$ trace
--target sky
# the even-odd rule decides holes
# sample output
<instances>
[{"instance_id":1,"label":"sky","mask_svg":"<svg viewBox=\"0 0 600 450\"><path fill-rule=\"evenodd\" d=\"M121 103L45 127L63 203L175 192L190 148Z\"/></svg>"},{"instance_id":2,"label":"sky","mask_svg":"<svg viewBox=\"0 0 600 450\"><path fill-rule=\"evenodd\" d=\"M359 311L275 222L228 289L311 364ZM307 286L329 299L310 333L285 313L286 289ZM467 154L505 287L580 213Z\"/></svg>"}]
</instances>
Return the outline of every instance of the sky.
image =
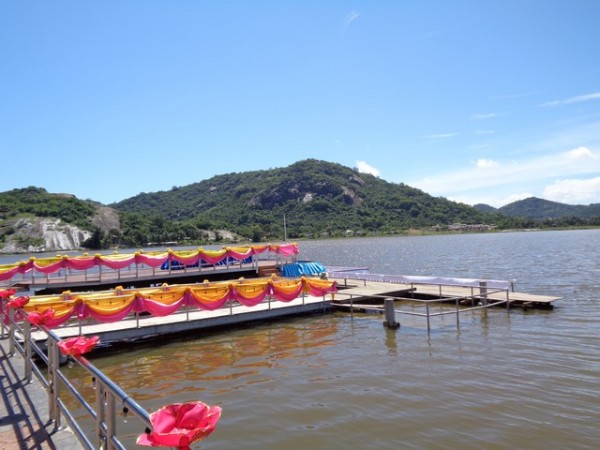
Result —
<instances>
[{"instance_id":1,"label":"sky","mask_svg":"<svg viewBox=\"0 0 600 450\"><path fill-rule=\"evenodd\" d=\"M0 2L0 153L3 159L0 192L31 185L109 204L146 192L165 191L223 174L284 167L307 158L330 161L373 174L388 182L408 184L432 195L469 204L485 203L497 207L531 196L569 204L600 204L600 0L342 1L200 1L183 0L23 1Z\"/></svg>"}]
</instances>

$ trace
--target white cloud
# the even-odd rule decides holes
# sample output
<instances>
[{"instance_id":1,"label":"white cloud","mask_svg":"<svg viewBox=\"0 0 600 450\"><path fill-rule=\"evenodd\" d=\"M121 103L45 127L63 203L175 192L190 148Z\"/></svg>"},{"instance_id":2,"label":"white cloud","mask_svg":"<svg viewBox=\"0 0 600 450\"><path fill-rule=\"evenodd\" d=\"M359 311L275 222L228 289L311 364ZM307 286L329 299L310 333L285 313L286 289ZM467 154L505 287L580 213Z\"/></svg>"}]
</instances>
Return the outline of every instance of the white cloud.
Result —
<instances>
[{"instance_id":1,"label":"white cloud","mask_svg":"<svg viewBox=\"0 0 600 450\"><path fill-rule=\"evenodd\" d=\"M359 172L361 173L365 173L373 175L377 177L381 176L380 175L380 171L367 163L364 161L356 161L356 165Z\"/></svg>"},{"instance_id":2,"label":"white cloud","mask_svg":"<svg viewBox=\"0 0 600 450\"><path fill-rule=\"evenodd\" d=\"M424 139L446 139L452 137L454 137L458 135L458 133L444 133L442 134L435 134L423 136Z\"/></svg>"},{"instance_id":3,"label":"white cloud","mask_svg":"<svg viewBox=\"0 0 600 450\"><path fill-rule=\"evenodd\" d=\"M518 193L507 196L482 195L466 196L457 196L449 197L449 200L458 202L473 206L477 204L486 204L498 208L514 202L535 196L534 194L527 192L521 192L523 193Z\"/></svg>"},{"instance_id":4,"label":"white cloud","mask_svg":"<svg viewBox=\"0 0 600 450\"><path fill-rule=\"evenodd\" d=\"M496 161L488 159L485 159L481 158L476 161L476 166L481 169L486 169L498 167L499 163Z\"/></svg>"},{"instance_id":5,"label":"white cloud","mask_svg":"<svg viewBox=\"0 0 600 450\"><path fill-rule=\"evenodd\" d=\"M349 27L351 23L357 19L360 15L356 10L352 10L351 12L347 14L344 20L344 30L345 30Z\"/></svg>"},{"instance_id":6,"label":"white cloud","mask_svg":"<svg viewBox=\"0 0 600 450\"><path fill-rule=\"evenodd\" d=\"M584 204L593 202L597 202L600 195L600 177L588 179L564 179L555 181L552 185L546 186L543 195L546 199L563 203L574 204Z\"/></svg>"},{"instance_id":7,"label":"white cloud","mask_svg":"<svg viewBox=\"0 0 600 450\"><path fill-rule=\"evenodd\" d=\"M497 117L499 115L496 113L481 113L477 114L473 114L470 118L473 120L485 120Z\"/></svg>"},{"instance_id":8,"label":"white cloud","mask_svg":"<svg viewBox=\"0 0 600 450\"><path fill-rule=\"evenodd\" d=\"M597 175L600 171L600 155L585 147L579 147L569 151L520 161L497 162L493 160L479 159L477 163L460 170L438 174L415 181L405 183L419 188L430 194L448 196L469 195L503 187L505 192L508 189L530 190L535 185L541 185L540 193L535 196L541 196L541 189L549 179L566 178L580 178L590 174Z\"/></svg>"},{"instance_id":9,"label":"white cloud","mask_svg":"<svg viewBox=\"0 0 600 450\"><path fill-rule=\"evenodd\" d=\"M585 102L593 100L600 100L600 92L596 92L594 93L588 94L569 98L564 100L557 100L541 104L540 106L556 106L569 104Z\"/></svg>"},{"instance_id":10,"label":"white cloud","mask_svg":"<svg viewBox=\"0 0 600 450\"><path fill-rule=\"evenodd\" d=\"M599 155L595 155L588 147L581 146L574 149L564 153L565 158L571 160L586 159L597 160Z\"/></svg>"}]
</instances>

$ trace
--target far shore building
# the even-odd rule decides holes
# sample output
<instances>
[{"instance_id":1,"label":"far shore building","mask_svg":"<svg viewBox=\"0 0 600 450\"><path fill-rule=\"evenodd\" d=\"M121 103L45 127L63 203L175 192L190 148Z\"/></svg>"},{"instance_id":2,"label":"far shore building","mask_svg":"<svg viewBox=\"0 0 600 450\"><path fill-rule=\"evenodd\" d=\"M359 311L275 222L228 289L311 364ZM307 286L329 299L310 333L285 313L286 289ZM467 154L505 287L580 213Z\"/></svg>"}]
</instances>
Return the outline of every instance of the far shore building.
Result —
<instances>
[{"instance_id":1,"label":"far shore building","mask_svg":"<svg viewBox=\"0 0 600 450\"><path fill-rule=\"evenodd\" d=\"M496 229L497 227L496 225L480 224L467 224L455 223L448 226L448 230L453 231L488 231Z\"/></svg>"}]
</instances>

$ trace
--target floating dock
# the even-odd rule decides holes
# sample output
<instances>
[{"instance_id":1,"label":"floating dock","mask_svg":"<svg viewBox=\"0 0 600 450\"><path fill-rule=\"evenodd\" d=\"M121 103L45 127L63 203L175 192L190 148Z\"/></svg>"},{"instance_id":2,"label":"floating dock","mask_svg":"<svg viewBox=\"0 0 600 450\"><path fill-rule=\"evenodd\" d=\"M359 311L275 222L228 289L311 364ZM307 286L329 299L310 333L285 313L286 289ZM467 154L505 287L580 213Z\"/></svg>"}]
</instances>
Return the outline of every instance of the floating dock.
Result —
<instances>
[{"instance_id":1,"label":"floating dock","mask_svg":"<svg viewBox=\"0 0 600 450\"><path fill-rule=\"evenodd\" d=\"M141 314L131 315L120 321L108 323L99 323L90 319L58 328L53 331L62 339L82 335L97 335L103 343L132 343L174 334L191 334L205 330L247 324L252 322L274 320L300 315L329 312L333 310L373 312L383 312L384 299L392 298L398 306L405 302L436 303L449 303L448 313L456 313L484 307L505 307L538 308L551 309L553 302L560 298L488 288L450 285L433 284L397 283L386 281L375 281L343 278L328 278L337 283L337 292L320 297L304 295L291 301L279 301L269 298L254 306L247 306L231 301L216 310L205 310L189 308L167 316L159 317ZM33 334L35 340L44 340L44 333Z\"/></svg>"},{"instance_id":2,"label":"floating dock","mask_svg":"<svg viewBox=\"0 0 600 450\"><path fill-rule=\"evenodd\" d=\"M102 344L132 343L146 341L168 335L185 334L192 334L203 330L234 326L248 323L278 319L299 315L305 315L326 312L330 310L330 301L321 297L305 296L288 302L274 301L265 301L253 307L249 307L238 304L231 304L215 310L188 310L162 317L147 315L130 316L123 320L111 323L97 323L86 322L79 324L71 323L67 326L54 329L55 334L63 339L81 335L98 335ZM32 337L37 341L45 340L45 332L33 332Z\"/></svg>"},{"instance_id":3,"label":"floating dock","mask_svg":"<svg viewBox=\"0 0 600 450\"><path fill-rule=\"evenodd\" d=\"M373 281L373 278L384 277L380 275L364 274L340 274L335 272L330 274L330 279L335 279L338 283L338 291L331 305L338 308L345 308L352 302L355 308L359 309L358 304L363 303L371 307L375 304L382 305L384 298L392 298L398 301L430 301L438 303L458 303L462 306L474 306L484 302L489 306L500 305L506 305L510 307L552 309L555 301L560 300L560 297L532 294L514 291L510 285L498 286L498 282L491 281L489 286L485 280L470 280L437 278L435 283L419 277L385 276L386 281Z\"/></svg>"},{"instance_id":4,"label":"floating dock","mask_svg":"<svg viewBox=\"0 0 600 450\"><path fill-rule=\"evenodd\" d=\"M114 288L118 286L133 288L150 287L164 283L175 284L181 284L206 281L222 281L241 277L252 278L269 275L277 272L278 262L268 260L250 263L239 263L227 265L192 268L186 268L178 270L163 270L159 268L138 268L134 270L105 270L101 272L88 273L63 271L63 274L45 277L38 276L25 278L12 282L10 286L20 291L32 291L39 295L56 293L60 293L66 290L79 291L94 291Z\"/></svg>"}]
</instances>

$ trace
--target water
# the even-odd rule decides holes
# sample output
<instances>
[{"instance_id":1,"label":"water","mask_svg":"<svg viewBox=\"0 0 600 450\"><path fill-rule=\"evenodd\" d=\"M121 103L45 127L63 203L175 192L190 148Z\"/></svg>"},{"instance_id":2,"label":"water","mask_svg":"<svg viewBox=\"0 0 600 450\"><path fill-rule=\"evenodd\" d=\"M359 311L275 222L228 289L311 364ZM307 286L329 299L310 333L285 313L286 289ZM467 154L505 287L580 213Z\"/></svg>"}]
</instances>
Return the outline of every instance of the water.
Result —
<instances>
[{"instance_id":1,"label":"water","mask_svg":"<svg viewBox=\"0 0 600 450\"><path fill-rule=\"evenodd\" d=\"M453 316L432 320L432 333L427 333L425 319L400 317L402 325L398 331L384 329L381 315L337 313L292 319L217 332L198 332L198 338L130 349L114 356L91 355L89 359L150 411L168 403L198 400L223 407L223 414L215 432L202 443L202 448L227 449L347 449L362 448L385 449L497 449L598 448L600 437L600 317L599 313L600 259L597 252L600 230L584 231L535 232L356 239L299 243L301 257L333 265L367 266L374 273L468 277L514 280L518 291L564 297L551 310L528 311L496 309L463 315L458 330ZM80 388L91 391L89 379L81 375ZM142 429L128 429L132 440Z\"/></svg>"}]
</instances>

